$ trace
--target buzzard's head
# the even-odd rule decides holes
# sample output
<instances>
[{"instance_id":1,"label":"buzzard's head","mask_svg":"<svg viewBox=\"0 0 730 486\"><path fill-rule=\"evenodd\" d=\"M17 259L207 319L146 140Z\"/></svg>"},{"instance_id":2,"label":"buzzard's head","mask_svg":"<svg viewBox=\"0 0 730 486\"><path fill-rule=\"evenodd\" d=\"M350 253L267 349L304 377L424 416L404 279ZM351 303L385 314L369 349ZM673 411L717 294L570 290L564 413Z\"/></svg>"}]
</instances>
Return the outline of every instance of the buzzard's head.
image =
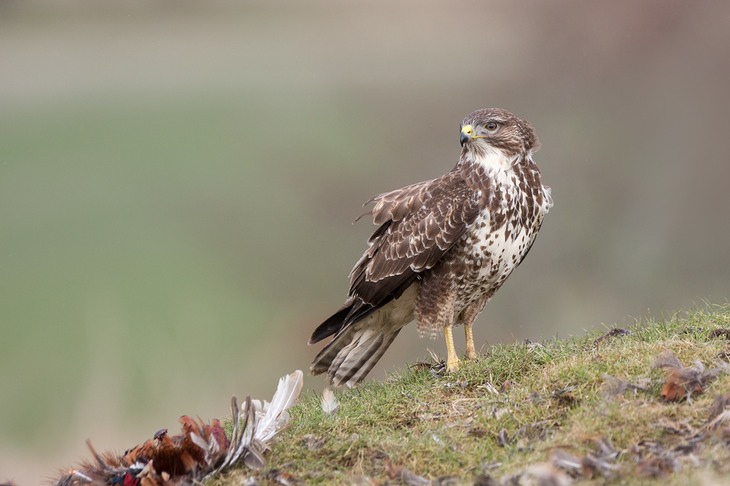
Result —
<instances>
[{"instance_id":1,"label":"buzzard's head","mask_svg":"<svg viewBox=\"0 0 730 486\"><path fill-rule=\"evenodd\" d=\"M466 117L461 124L460 142L463 147L462 151L482 153L493 152L495 148L509 157L535 152L539 147L539 142L531 125L506 110L495 108L488 108L475 111Z\"/></svg>"}]
</instances>

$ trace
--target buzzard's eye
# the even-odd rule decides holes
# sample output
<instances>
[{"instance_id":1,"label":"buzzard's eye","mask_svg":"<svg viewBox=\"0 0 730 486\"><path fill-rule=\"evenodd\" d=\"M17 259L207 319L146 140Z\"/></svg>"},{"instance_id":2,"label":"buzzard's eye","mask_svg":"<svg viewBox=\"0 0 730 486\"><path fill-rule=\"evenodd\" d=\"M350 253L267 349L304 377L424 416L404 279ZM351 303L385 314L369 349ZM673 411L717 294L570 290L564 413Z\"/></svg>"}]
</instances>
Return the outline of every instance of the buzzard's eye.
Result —
<instances>
[{"instance_id":1,"label":"buzzard's eye","mask_svg":"<svg viewBox=\"0 0 730 486\"><path fill-rule=\"evenodd\" d=\"M494 131L498 128L498 124L496 122L492 121L490 122L488 122L485 126L488 131Z\"/></svg>"}]
</instances>

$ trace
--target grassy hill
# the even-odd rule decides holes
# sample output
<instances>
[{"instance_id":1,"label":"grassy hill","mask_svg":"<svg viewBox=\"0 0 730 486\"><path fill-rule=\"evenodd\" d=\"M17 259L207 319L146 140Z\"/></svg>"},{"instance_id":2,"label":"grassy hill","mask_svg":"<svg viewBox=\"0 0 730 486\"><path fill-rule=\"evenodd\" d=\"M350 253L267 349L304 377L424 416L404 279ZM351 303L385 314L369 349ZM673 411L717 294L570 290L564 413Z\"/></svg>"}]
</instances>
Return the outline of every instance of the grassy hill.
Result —
<instances>
[{"instance_id":1,"label":"grassy hill","mask_svg":"<svg viewBox=\"0 0 730 486\"><path fill-rule=\"evenodd\" d=\"M266 484L479 484L563 484L599 480L611 483L661 482L671 484L721 484L721 476L730 474L730 409L730 376L726 362L730 359L730 305L689 312L663 321L640 321L625 329L595 331L583 337L537 343L495 345L476 362L466 363L458 373L446 376L438 363L419 363L381 383L369 383L357 389L335 392L340 407L331 416L323 413L318 395L306 392L291 413L292 421L273 443L265 470L254 472L242 469L213 482L217 485L236 484L247 478Z\"/></svg>"}]
</instances>

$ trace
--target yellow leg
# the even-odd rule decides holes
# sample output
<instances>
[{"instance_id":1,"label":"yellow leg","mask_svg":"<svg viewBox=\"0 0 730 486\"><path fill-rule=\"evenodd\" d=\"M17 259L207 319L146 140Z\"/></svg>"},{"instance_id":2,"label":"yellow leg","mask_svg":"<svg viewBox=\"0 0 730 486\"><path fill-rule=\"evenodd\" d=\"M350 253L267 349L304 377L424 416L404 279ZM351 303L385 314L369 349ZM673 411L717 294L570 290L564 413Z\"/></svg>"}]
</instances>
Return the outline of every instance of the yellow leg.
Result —
<instances>
[{"instance_id":1,"label":"yellow leg","mask_svg":"<svg viewBox=\"0 0 730 486\"><path fill-rule=\"evenodd\" d=\"M465 335L466 345L466 359L471 360L475 360L477 357L476 349L475 349L473 333L471 324L464 324Z\"/></svg>"},{"instance_id":2,"label":"yellow leg","mask_svg":"<svg viewBox=\"0 0 730 486\"><path fill-rule=\"evenodd\" d=\"M465 308L460 314L459 319L464 326L466 345L466 358L470 360L476 359L477 355L475 347L472 326L489 299L486 294Z\"/></svg>"},{"instance_id":3,"label":"yellow leg","mask_svg":"<svg viewBox=\"0 0 730 486\"><path fill-rule=\"evenodd\" d=\"M452 326L449 325L444 328L444 335L446 343L447 351L447 359L446 366L447 372L456 372L459 368L459 359L456 352L453 339Z\"/></svg>"}]
</instances>

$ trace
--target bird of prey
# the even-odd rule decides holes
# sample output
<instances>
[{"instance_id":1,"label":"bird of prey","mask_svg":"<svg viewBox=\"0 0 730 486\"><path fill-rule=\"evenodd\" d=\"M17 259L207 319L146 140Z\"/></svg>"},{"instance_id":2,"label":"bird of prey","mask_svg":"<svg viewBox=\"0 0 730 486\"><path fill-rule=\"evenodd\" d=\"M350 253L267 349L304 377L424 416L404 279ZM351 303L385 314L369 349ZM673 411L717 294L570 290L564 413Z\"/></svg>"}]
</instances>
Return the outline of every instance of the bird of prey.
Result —
<instances>
[{"instance_id":1,"label":"bird of prey","mask_svg":"<svg viewBox=\"0 0 730 486\"><path fill-rule=\"evenodd\" d=\"M444 333L447 350L446 371L458 371L459 363L453 340L452 327L462 324L465 330L467 360L477 357L471 326L483 308L528 253L552 204L551 189L542 183L541 172L532 158L539 145L532 125L503 109L491 108L474 111L462 121L460 134L461 154L455 168L438 178L421 182L375 196L364 205L374 204L369 212L377 228L368 241L368 247L351 272L348 298L342 307L313 331L309 344L334 336L316 357L310 367L312 375L326 373L330 385L352 387L361 381L378 361L403 327L415 319L419 334L433 337L440 331Z\"/></svg>"}]
</instances>

